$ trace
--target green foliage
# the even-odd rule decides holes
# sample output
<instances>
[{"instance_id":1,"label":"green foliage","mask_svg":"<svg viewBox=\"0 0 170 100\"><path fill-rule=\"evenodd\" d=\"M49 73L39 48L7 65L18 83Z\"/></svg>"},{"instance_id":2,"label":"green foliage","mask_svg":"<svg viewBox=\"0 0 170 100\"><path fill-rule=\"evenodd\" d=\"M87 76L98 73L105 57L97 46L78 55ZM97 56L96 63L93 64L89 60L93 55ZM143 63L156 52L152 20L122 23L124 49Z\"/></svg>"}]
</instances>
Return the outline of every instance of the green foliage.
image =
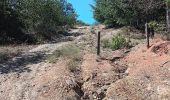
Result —
<instances>
[{"instance_id":1,"label":"green foliage","mask_svg":"<svg viewBox=\"0 0 170 100\"><path fill-rule=\"evenodd\" d=\"M170 0L165 0L166 2L170 2Z\"/></svg>"},{"instance_id":2,"label":"green foliage","mask_svg":"<svg viewBox=\"0 0 170 100\"><path fill-rule=\"evenodd\" d=\"M25 12L22 14L27 18L23 20L26 21L30 30L34 29L33 30L41 33L42 32L57 32L57 27L61 27L66 25L70 26L74 25L74 24L76 20L76 15L74 9L73 9L71 4L66 2L65 0L60 0L62 1L56 0L20 0L21 2L21 11Z\"/></svg>"},{"instance_id":3,"label":"green foliage","mask_svg":"<svg viewBox=\"0 0 170 100\"><path fill-rule=\"evenodd\" d=\"M93 5L94 13L94 18L98 21L107 25L121 24L125 24L129 23L131 19L131 15L133 15L133 12L127 10L127 5L123 5L122 2L122 0L96 0L96 3L95 8Z\"/></svg>"},{"instance_id":4,"label":"green foliage","mask_svg":"<svg viewBox=\"0 0 170 100\"><path fill-rule=\"evenodd\" d=\"M112 38L111 46L112 50L115 50L120 49L127 46L127 43L125 37L122 36L122 35L118 35Z\"/></svg>"},{"instance_id":5,"label":"green foliage","mask_svg":"<svg viewBox=\"0 0 170 100\"><path fill-rule=\"evenodd\" d=\"M98 22L103 23L107 25L117 26L122 25L127 25L134 26L138 28L143 28L144 24L146 21L155 20L159 21L160 20L165 19L165 16L161 16L165 14L165 10L164 3L162 0L125 0L95 0L96 4L93 6L92 7L94 11L94 17Z\"/></svg>"},{"instance_id":6,"label":"green foliage","mask_svg":"<svg viewBox=\"0 0 170 100\"><path fill-rule=\"evenodd\" d=\"M25 33L28 33L34 35L33 37L37 38L35 34L42 34L43 39L51 39L52 35L56 34L60 31L65 31L66 27L72 27L75 23L76 25L76 20L77 16L71 4L66 1L67 0L16 0L15 2L12 0L2 0L4 1L0 1L0 40L6 41L7 39L11 41L17 41L22 39L23 41L27 41L27 38L31 38Z\"/></svg>"},{"instance_id":7,"label":"green foliage","mask_svg":"<svg viewBox=\"0 0 170 100\"><path fill-rule=\"evenodd\" d=\"M156 21L152 21L148 23L148 25L151 29L152 28L156 29L158 27L158 23Z\"/></svg>"},{"instance_id":8,"label":"green foliage","mask_svg":"<svg viewBox=\"0 0 170 100\"><path fill-rule=\"evenodd\" d=\"M113 40L105 39L102 41L104 49L105 48L109 48L113 50L116 50L127 47L128 45L128 43L125 37L119 34L115 36L111 39Z\"/></svg>"},{"instance_id":9,"label":"green foliage","mask_svg":"<svg viewBox=\"0 0 170 100\"><path fill-rule=\"evenodd\" d=\"M152 28L157 32L163 34L165 34L166 28L166 24L163 22L159 22L159 23L155 21L152 21L148 23L149 27Z\"/></svg>"},{"instance_id":10,"label":"green foliage","mask_svg":"<svg viewBox=\"0 0 170 100\"><path fill-rule=\"evenodd\" d=\"M9 5L9 1L5 0L1 0L3 1L0 1L0 43L4 43L6 41L15 41L17 42L16 38L17 39L18 37L18 41L19 39L20 41L22 36L19 35L23 35L22 30L23 27L24 29L24 26L22 22L19 18L19 11L16 9L11 9L13 8Z\"/></svg>"}]
</instances>

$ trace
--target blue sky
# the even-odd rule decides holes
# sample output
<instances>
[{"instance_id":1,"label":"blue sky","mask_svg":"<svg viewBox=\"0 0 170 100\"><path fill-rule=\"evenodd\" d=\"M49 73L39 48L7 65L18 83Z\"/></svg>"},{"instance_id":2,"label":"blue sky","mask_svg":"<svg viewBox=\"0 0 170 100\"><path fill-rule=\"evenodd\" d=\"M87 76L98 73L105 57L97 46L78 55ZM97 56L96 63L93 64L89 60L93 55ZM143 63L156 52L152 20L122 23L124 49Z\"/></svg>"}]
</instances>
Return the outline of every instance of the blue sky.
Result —
<instances>
[{"instance_id":1,"label":"blue sky","mask_svg":"<svg viewBox=\"0 0 170 100\"><path fill-rule=\"evenodd\" d=\"M93 18L93 14L92 9L90 5L90 4L94 4L94 0L68 0L68 2L70 2L73 6L79 16L78 19L83 21L84 22L89 24L93 24L95 21Z\"/></svg>"}]
</instances>

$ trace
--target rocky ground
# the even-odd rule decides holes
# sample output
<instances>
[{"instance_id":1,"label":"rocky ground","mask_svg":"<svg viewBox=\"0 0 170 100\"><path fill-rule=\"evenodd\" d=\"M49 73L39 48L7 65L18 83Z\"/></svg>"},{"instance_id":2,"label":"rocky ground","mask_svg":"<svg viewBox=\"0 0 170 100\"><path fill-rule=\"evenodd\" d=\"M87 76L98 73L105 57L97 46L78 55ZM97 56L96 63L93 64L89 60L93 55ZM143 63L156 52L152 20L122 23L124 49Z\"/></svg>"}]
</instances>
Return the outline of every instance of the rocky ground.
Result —
<instances>
[{"instance_id":1,"label":"rocky ground","mask_svg":"<svg viewBox=\"0 0 170 100\"><path fill-rule=\"evenodd\" d=\"M169 69L170 63L170 43L159 38L157 39L153 39L150 49L147 49L145 45L142 40L133 40L137 45L130 49L124 49L113 51L105 49L102 49L101 55L100 57L96 56L96 44L97 38L96 32L101 31L102 39L111 37L115 34L120 33L121 29L103 29L103 26L97 26L93 27L80 27L69 32L73 35L68 37L68 41L57 43L46 44L40 45L11 59L10 60L0 64L0 100L170 100L170 73ZM54 63L49 63L47 59L49 54L50 55L57 49L68 44L75 44L82 48L83 55L82 56L83 59L81 64L80 69L74 72L70 72L67 67L67 59L60 58Z\"/></svg>"},{"instance_id":2,"label":"rocky ground","mask_svg":"<svg viewBox=\"0 0 170 100\"><path fill-rule=\"evenodd\" d=\"M106 94L106 100L109 99L118 100L116 99L125 100L169 100L170 98L170 90L169 92L170 86L169 81L170 77L170 73L169 69L170 65L169 59L170 61L170 42L164 41L159 39L155 39L152 43L152 46L148 49L144 46L141 44L135 47L124 59L124 61L128 63L128 68L126 72L128 73L128 77L127 77L112 84L109 88Z\"/></svg>"}]
</instances>

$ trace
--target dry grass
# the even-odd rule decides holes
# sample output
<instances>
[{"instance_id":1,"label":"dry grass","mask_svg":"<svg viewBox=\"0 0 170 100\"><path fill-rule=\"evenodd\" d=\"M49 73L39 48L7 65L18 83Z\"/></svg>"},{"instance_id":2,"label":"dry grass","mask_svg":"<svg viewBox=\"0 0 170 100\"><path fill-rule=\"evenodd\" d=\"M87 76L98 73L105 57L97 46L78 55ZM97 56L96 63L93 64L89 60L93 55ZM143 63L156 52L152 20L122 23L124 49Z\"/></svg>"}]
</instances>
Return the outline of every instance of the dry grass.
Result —
<instances>
[{"instance_id":1,"label":"dry grass","mask_svg":"<svg viewBox=\"0 0 170 100\"><path fill-rule=\"evenodd\" d=\"M67 45L59 49L54 52L53 53L53 54L48 57L48 61L51 63L56 63L56 61L60 58L62 58L67 61L67 66L69 70L69 71L73 72L77 70L78 69L80 65L82 60L82 56L81 49L74 44L69 44L71 45Z\"/></svg>"},{"instance_id":2,"label":"dry grass","mask_svg":"<svg viewBox=\"0 0 170 100\"><path fill-rule=\"evenodd\" d=\"M32 48L34 47L30 45L31 46L25 45L21 45L19 46L0 46L0 63L1 63L8 60L9 59L22 53L23 52L24 52L31 49Z\"/></svg>"}]
</instances>

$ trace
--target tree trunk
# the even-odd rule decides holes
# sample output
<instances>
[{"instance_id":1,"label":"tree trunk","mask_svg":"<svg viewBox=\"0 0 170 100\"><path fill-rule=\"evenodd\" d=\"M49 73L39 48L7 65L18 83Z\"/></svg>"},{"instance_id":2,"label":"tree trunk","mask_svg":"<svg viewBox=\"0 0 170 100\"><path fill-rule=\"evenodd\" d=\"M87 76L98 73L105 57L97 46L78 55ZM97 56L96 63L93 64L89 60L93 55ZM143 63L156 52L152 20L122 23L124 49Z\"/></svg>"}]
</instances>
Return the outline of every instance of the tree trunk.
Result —
<instances>
[{"instance_id":1,"label":"tree trunk","mask_svg":"<svg viewBox=\"0 0 170 100\"><path fill-rule=\"evenodd\" d=\"M170 3L167 2L166 5L166 19L167 27L167 31L168 35L167 33L168 39L170 39Z\"/></svg>"}]
</instances>

